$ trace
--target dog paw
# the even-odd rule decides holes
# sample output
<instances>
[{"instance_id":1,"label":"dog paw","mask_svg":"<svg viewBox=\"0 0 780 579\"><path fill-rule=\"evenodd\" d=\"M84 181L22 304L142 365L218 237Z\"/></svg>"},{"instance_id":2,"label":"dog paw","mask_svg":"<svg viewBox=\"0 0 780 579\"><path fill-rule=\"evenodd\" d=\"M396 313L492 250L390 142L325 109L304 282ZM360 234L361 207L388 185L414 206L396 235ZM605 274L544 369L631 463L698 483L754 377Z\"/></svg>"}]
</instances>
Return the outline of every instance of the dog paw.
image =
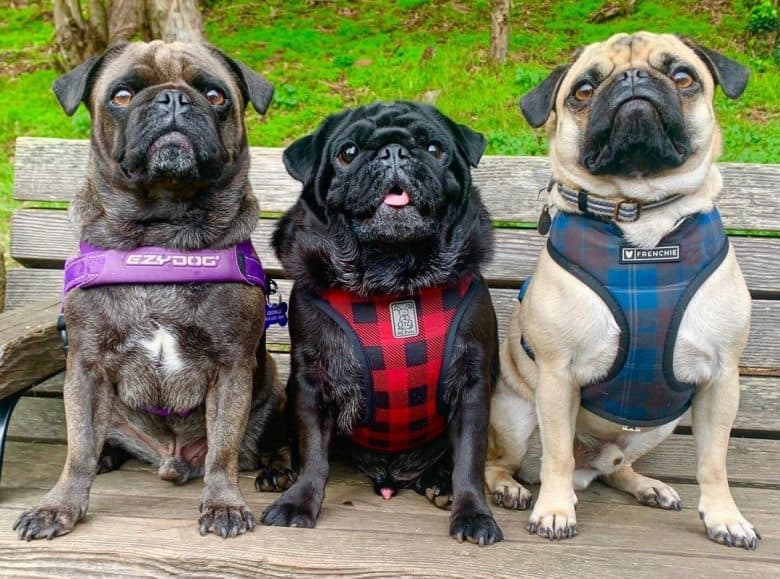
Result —
<instances>
[{"instance_id":1,"label":"dog paw","mask_svg":"<svg viewBox=\"0 0 780 579\"><path fill-rule=\"evenodd\" d=\"M492 500L495 505L508 509L519 510L525 510L531 506L533 502L532 494L522 485L515 481L501 484L494 489L492 495Z\"/></svg>"},{"instance_id":2,"label":"dog paw","mask_svg":"<svg viewBox=\"0 0 780 579\"><path fill-rule=\"evenodd\" d=\"M14 523L12 529L17 531L19 539L27 541L44 538L48 540L69 533L74 527L83 514L77 509L73 509L54 507L38 507L21 514Z\"/></svg>"},{"instance_id":3,"label":"dog paw","mask_svg":"<svg viewBox=\"0 0 780 579\"><path fill-rule=\"evenodd\" d=\"M262 521L265 525L308 528L315 528L317 516L308 505L298 503L282 496L267 507L262 516Z\"/></svg>"},{"instance_id":4,"label":"dog paw","mask_svg":"<svg viewBox=\"0 0 780 579\"><path fill-rule=\"evenodd\" d=\"M255 519L253 514L247 505L213 505L205 506L201 506L201 515L199 519L199 533L203 536L211 532L224 538L234 537L245 533L251 531L255 528Z\"/></svg>"},{"instance_id":5,"label":"dog paw","mask_svg":"<svg viewBox=\"0 0 780 579\"><path fill-rule=\"evenodd\" d=\"M682 510L682 502L678 493L671 487L659 481L655 481L655 484L640 489L636 494L637 500L642 504L659 508L678 511Z\"/></svg>"},{"instance_id":6,"label":"dog paw","mask_svg":"<svg viewBox=\"0 0 780 579\"><path fill-rule=\"evenodd\" d=\"M290 488L297 478L297 473L293 470L289 468L273 465L261 465L255 480L255 487L258 492L282 492Z\"/></svg>"},{"instance_id":7,"label":"dog paw","mask_svg":"<svg viewBox=\"0 0 780 579\"><path fill-rule=\"evenodd\" d=\"M492 515L488 514L472 513L474 514L457 514L452 517L450 528L450 535L460 542L467 540L481 546L486 546L504 540L503 534Z\"/></svg>"},{"instance_id":8,"label":"dog paw","mask_svg":"<svg viewBox=\"0 0 780 579\"><path fill-rule=\"evenodd\" d=\"M451 486L448 489L438 485L434 485L426 488L424 493L429 502L437 507L445 510L450 509L453 501L453 496Z\"/></svg>"},{"instance_id":9,"label":"dog paw","mask_svg":"<svg viewBox=\"0 0 780 579\"><path fill-rule=\"evenodd\" d=\"M710 517L706 513L700 512L700 516L704 524L709 538L717 543L731 547L742 547L749 550L753 550L757 549L759 542L762 538L760 532L748 521L738 513L729 516L717 517Z\"/></svg>"},{"instance_id":10,"label":"dog paw","mask_svg":"<svg viewBox=\"0 0 780 579\"><path fill-rule=\"evenodd\" d=\"M575 505L573 501L567 505L554 508L548 507L542 504L539 500L531 515L527 524L527 529L529 533L538 535L549 540L557 540L576 537L578 533L578 528L576 520Z\"/></svg>"},{"instance_id":11,"label":"dog paw","mask_svg":"<svg viewBox=\"0 0 780 579\"><path fill-rule=\"evenodd\" d=\"M271 504L263 513L262 517L262 521L265 525L309 528L313 528L316 523L316 518L307 507L298 505L298 504L280 499Z\"/></svg>"}]
</instances>

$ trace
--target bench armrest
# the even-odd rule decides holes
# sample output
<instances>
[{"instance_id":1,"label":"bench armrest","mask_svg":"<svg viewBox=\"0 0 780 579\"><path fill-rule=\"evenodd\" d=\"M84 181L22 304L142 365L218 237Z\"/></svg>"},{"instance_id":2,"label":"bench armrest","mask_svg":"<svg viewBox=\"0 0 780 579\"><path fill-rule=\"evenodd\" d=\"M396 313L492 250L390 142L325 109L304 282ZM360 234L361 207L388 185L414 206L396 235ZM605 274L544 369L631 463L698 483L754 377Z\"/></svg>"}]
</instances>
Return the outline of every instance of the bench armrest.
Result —
<instances>
[{"instance_id":1,"label":"bench armrest","mask_svg":"<svg viewBox=\"0 0 780 579\"><path fill-rule=\"evenodd\" d=\"M50 301L37 303L25 308L0 314L0 400L39 382L65 368L65 359L56 325L61 302Z\"/></svg>"}]
</instances>

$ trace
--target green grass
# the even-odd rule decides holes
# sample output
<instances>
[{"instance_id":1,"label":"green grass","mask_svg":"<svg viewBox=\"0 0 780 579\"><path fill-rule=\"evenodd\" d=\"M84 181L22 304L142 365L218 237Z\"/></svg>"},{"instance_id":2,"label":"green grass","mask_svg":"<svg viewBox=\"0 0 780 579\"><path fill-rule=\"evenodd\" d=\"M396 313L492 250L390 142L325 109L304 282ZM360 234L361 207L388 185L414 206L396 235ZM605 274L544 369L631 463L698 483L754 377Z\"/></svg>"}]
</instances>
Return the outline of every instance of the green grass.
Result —
<instances>
[{"instance_id":1,"label":"green grass","mask_svg":"<svg viewBox=\"0 0 780 579\"><path fill-rule=\"evenodd\" d=\"M752 56L744 52L746 10L742 0L705 8L710 3L687 0L640 0L635 14L598 25L585 22L587 15L601 5L601 0L551 0L516 3L511 16L510 59L504 66L493 66L486 62L490 22L488 1L370 0L309 3L305 0L215 1L206 3L207 35L211 41L269 78L276 86L275 102L265 117L249 113L250 142L255 145L282 146L314 128L325 115L343 108L377 100L408 99L432 100L450 116L488 135L488 154L545 154L546 144L541 132L530 129L519 115L516 100L581 45L606 38L615 32L645 30L683 33L750 66L754 74L745 95L736 102L719 95L716 103L725 138L723 161L780 162L780 68L769 59ZM62 114L49 88L56 74L50 69L53 31L47 2L17 9L0 2L0 240L5 239L11 202L13 141L19 135L87 138L89 120L83 107L72 119Z\"/></svg>"}]
</instances>

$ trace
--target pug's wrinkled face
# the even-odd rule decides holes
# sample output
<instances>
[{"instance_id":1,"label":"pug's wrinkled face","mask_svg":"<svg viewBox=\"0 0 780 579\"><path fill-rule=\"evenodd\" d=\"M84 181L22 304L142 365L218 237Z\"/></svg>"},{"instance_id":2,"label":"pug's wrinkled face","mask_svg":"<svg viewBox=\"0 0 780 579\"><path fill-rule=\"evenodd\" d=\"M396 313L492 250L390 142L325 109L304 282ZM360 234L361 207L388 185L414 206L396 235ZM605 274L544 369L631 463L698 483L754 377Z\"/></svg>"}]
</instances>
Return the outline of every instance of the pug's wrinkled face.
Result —
<instances>
[{"instance_id":1,"label":"pug's wrinkled face","mask_svg":"<svg viewBox=\"0 0 780 579\"><path fill-rule=\"evenodd\" d=\"M285 151L284 160L289 172L304 184L303 201L323 222L343 224L361 242L409 243L435 237L448 224L453 222L466 203L471 185L470 166L476 166L485 146L484 138L466 127L455 123L430 106L407 102L397 102L388 104L375 104L344 112L327 119L315 133L297 141Z\"/></svg>"},{"instance_id":2,"label":"pug's wrinkled face","mask_svg":"<svg viewBox=\"0 0 780 579\"><path fill-rule=\"evenodd\" d=\"M592 190L615 181L611 178L648 180L665 175L684 174L712 164L720 153L721 139L713 108L715 86L720 83L728 97L736 98L744 91L749 70L723 56L674 35L640 32L635 34L618 34L603 42L587 46L576 55L572 63L558 68L536 89L523 98L522 109L529 123L537 127L547 122L551 158L554 166L578 185L588 184Z\"/></svg>"},{"instance_id":3,"label":"pug's wrinkled face","mask_svg":"<svg viewBox=\"0 0 780 579\"><path fill-rule=\"evenodd\" d=\"M259 112L264 112L273 94L273 88L268 82L212 47L200 44L170 43L131 43L110 48L105 54L82 65L55 82L54 89L67 112L71 114L83 99L92 115L92 147L100 157L99 167L109 178L122 180L128 189L194 192L230 179L238 169L240 158L247 145L243 117L246 104L251 101Z\"/></svg>"}]
</instances>

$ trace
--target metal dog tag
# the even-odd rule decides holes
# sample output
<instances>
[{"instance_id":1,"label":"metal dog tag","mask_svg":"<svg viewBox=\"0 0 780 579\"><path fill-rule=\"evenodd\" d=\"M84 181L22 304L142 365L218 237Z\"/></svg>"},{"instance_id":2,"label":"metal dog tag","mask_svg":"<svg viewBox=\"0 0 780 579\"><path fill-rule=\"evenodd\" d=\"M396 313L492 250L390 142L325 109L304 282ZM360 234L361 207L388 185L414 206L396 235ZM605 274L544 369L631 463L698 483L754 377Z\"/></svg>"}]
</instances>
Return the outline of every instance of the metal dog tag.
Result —
<instances>
[{"instance_id":1,"label":"metal dog tag","mask_svg":"<svg viewBox=\"0 0 780 579\"><path fill-rule=\"evenodd\" d=\"M419 328L415 300L406 300L390 303L390 311L394 338L401 338L414 337L419 334Z\"/></svg>"},{"instance_id":2,"label":"metal dog tag","mask_svg":"<svg viewBox=\"0 0 780 579\"><path fill-rule=\"evenodd\" d=\"M267 283L266 292L265 319L265 323L264 328L267 329L272 325L276 324L282 327L286 326L288 322L287 310L289 305L284 301L282 296L275 281L269 278ZM276 303L271 301L271 297L277 295Z\"/></svg>"},{"instance_id":3,"label":"metal dog tag","mask_svg":"<svg viewBox=\"0 0 780 579\"><path fill-rule=\"evenodd\" d=\"M622 428L623 431L632 432L641 432L641 428L639 427L631 426L627 425L623 425Z\"/></svg>"}]
</instances>

